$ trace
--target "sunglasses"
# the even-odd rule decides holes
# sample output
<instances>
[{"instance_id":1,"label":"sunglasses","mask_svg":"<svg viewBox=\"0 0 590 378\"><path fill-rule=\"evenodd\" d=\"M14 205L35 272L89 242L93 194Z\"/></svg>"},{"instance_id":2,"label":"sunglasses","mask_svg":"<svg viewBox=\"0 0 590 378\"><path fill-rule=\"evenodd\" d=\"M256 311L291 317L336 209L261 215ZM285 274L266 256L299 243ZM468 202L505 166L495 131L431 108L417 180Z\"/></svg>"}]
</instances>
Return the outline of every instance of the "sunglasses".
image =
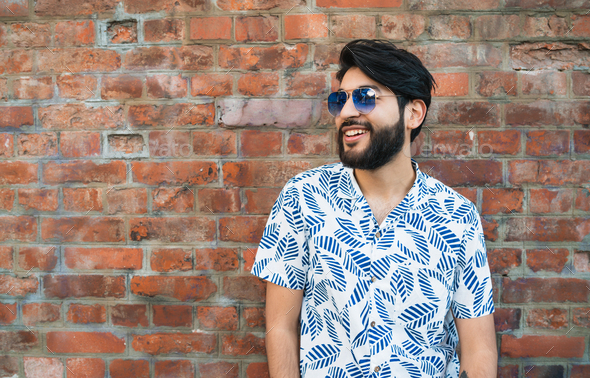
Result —
<instances>
[{"instance_id":1,"label":"sunglasses","mask_svg":"<svg viewBox=\"0 0 590 378\"><path fill-rule=\"evenodd\" d=\"M375 108L376 104L376 98L381 97L387 97L398 96L396 95L377 95L374 89L370 88L358 88L353 90L352 91L352 98L354 106L359 113L363 114L367 114ZM336 92L331 93L328 98L328 110L334 117L338 116L348 100L348 91L341 90Z\"/></svg>"}]
</instances>

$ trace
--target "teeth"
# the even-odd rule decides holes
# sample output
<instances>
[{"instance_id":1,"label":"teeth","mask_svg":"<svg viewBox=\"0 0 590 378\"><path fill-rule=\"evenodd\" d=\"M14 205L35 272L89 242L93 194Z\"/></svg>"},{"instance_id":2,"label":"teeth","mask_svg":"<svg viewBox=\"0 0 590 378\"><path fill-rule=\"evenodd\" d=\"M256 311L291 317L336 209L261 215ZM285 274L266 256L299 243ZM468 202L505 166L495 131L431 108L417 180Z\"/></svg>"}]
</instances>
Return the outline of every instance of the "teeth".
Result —
<instances>
[{"instance_id":1,"label":"teeth","mask_svg":"<svg viewBox=\"0 0 590 378\"><path fill-rule=\"evenodd\" d=\"M366 130L361 130L357 129L355 130L350 130L346 132L345 133L346 136L353 136L359 134L363 134L369 132Z\"/></svg>"}]
</instances>

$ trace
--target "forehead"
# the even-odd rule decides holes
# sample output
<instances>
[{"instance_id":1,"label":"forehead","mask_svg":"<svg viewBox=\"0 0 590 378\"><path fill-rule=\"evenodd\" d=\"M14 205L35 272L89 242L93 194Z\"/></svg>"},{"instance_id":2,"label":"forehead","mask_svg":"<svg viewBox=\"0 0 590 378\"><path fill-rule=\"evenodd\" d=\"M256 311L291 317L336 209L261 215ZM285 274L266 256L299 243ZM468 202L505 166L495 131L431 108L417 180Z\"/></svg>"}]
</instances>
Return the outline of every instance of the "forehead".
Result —
<instances>
[{"instance_id":1,"label":"forehead","mask_svg":"<svg viewBox=\"0 0 590 378\"><path fill-rule=\"evenodd\" d=\"M340 86L337 90L350 90L355 89L361 87L367 87L375 89L378 93L386 91L386 87L372 79L364 73L357 67L351 67L346 73L342 79Z\"/></svg>"}]
</instances>

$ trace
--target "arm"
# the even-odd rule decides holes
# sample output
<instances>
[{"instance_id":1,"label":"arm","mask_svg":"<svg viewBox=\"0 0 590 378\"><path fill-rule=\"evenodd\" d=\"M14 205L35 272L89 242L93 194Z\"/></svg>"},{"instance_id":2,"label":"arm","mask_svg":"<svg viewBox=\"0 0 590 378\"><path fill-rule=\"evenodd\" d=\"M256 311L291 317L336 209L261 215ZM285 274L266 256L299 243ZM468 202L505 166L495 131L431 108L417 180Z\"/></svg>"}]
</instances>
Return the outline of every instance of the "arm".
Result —
<instances>
[{"instance_id":1,"label":"arm","mask_svg":"<svg viewBox=\"0 0 590 378\"><path fill-rule=\"evenodd\" d=\"M461 350L460 365L460 378L495 378L497 375L497 366L498 358L493 314L483 316L474 318L466 319L455 318L455 322L458 333Z\"/></svg>"},{"instance_id":2,"label":"arm","mask_svg":"<svg viewBox=\"0 0 590 378\"><path fill-rule=\"evenodd\" d=\"M298 329L299 317L301 310L303 294L303 290L293 290L267 281L266 298L266 346L270 377L273 378L300 378L299 352L300 348Z\"/></svg>"}]
</instances>

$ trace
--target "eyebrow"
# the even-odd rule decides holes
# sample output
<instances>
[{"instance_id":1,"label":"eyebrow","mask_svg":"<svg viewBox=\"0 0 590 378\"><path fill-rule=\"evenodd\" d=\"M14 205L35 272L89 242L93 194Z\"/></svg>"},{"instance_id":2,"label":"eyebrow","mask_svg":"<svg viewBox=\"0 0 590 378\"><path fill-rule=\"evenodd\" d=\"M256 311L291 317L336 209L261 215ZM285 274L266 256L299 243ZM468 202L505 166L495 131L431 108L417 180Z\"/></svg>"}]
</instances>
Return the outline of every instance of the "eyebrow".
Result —
<instances>
[{"instance_id":1,"label":"eyebrow","mask_svg":"<svg viewBox=\"0 0 590 378\"><path fill-rule=\"evenodd\" d=\"M371 88L375 90L376 90L380 95L381 91L376 85L369 84L365 84L367 85L361 85L357 88ZM340 87L339 86L338 91L342 90L344 89Z\"/></svg>"}]
</instances>

